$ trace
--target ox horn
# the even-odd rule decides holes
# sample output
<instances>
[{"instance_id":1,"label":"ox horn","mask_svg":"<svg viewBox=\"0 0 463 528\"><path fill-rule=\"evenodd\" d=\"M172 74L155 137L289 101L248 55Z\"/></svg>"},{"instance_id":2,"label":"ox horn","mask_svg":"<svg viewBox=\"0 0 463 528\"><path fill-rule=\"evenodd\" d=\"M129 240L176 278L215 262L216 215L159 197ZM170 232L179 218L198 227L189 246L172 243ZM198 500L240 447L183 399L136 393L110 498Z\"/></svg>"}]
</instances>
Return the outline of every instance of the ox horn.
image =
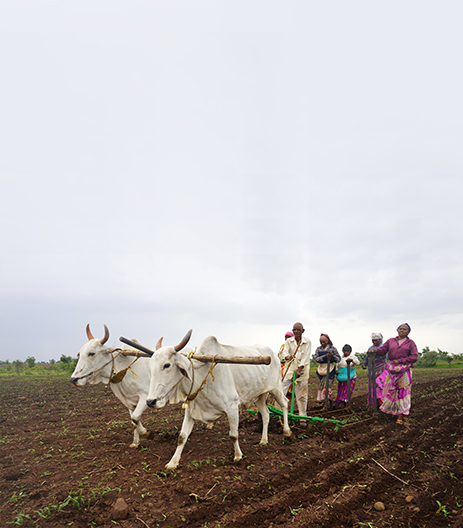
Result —
<instances>
[{"instance_id":1,"label":"ox horn","mask_svg":"<svg viewBox=\"0 0 463 528\"><path fill-rule=\"evenodd\" d=\"M103 338L100 340L101 344L104 344L108 341L109 337L109 331L106 325L104 323L105 334Z\"/></svg>"},{"instance_id":2,"label":"ox horn","mask_svg":"<svg viewBox=\"0 0 463 528\"><path fill-rule=\"evenodd\" d=\"M162 347L162 343L163 337L161 337L158 341L156 345L156 350L157 350Z\"/></svg>"},{"instance_id":3,"label":"ox horn","mask_svg":"<svg viewBox=\"0 0 463 528\"><path fill-rule=\"evenodd\" d=\"M89 341L94 339L94 338L90 330L90 326L91 325L87 324L86 329L87 336L89 340Z\"/></svg>"},{"instance_id":4,"label":"ox horn","mask_svg":"<svg viewBox=\"0 0 463 528\"><path fill-rule=\"evenodd\" d=\"M192 329L190 329L187 333L183 339L178 345L173 348L178 352L185 347L188 342L190 338L192 333Z\"/></svg>"}]
</instances>

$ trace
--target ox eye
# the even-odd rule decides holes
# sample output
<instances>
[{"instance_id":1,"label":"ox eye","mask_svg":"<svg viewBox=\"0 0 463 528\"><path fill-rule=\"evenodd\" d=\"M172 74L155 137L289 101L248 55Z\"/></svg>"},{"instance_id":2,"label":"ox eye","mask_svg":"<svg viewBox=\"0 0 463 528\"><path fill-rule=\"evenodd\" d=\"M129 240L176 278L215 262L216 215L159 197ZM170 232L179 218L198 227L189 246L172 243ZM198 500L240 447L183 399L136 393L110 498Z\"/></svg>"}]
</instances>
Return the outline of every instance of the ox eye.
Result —
<instances>
[{"instance_id":1,"label":"ox eye","mask_svg":"<svg viewBox=\"0 0 463 528\"><path fill-rule=\"evenodd\" d=\"M93 352L91 352L87 355L90 356L95 356L95 353Z\"/></svg>"},{"instance_id":2,"label":"ox eye","mask_svg":"<svg viewBox=\"0 0 463 528\"><path fill-rule=\"evenodd\" d=\"M163 368L164 369L169 368L170 367L170 363L168 363L164 365Z\"/></svg>"}]
</instances>

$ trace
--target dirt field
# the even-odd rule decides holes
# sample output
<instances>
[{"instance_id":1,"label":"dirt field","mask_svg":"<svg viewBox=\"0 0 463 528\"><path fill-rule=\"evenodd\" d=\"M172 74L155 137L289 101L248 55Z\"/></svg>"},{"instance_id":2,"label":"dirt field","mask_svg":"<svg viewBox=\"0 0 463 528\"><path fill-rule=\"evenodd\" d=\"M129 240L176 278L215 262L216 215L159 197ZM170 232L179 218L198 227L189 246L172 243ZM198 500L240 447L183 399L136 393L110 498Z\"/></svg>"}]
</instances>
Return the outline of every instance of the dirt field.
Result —
<instances>
[{"instance_id":1,"label":"dirt field","mask_svg":"<svg viewBox=\"0 0 463 528\"><path fill-rule=\"evenodd\" d=\"M144 422L152 432L152 438L143 440L140 449L130 449L132 434L127 412L110 391L101 385L76 389L67 379L20 377L0 378L1 423L0 526L147 527L323 527L426 527L463 526L463 440L461 436L463 421L463 379L459 370L431 371L415 370L410 428L398 426L387 416L372 417L366 413L366 375L361 371L353 404L359 422L352 422L336 430L332 424L311 425L305 428L298 423L293 425L293 439L284 440L278 417L272 418L268 446L260 447L260 420L242 410L239 442L246 458L235 464L226 421L221 419L210 431L201 424L196 425L186 447L178 471L172 472L163 469L174 452L182 418L180 405L146 413ZM116 520L113 507L117 497L123 497L128 506L128 517L123 520ZM352 420L353 416L343 411L337 417ZM377 512L375 502L383 502L385 509ZM315 378L311 377L311 395L315 394Z\"/></svg>"}]
</instances>

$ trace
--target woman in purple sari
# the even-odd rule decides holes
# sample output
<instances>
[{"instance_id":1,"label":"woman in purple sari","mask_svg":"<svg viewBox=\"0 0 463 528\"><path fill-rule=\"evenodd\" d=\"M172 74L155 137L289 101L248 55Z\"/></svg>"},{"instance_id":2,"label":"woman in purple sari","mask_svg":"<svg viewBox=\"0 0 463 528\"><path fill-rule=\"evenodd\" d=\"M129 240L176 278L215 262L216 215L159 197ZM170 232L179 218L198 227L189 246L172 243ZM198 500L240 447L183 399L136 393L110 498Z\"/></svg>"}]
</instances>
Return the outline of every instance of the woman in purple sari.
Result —
<instances>
[{"instance_id":1,"label":"woman in purple sari","mask_svg":"<svg viewBox=\"0 0 463 528\"><path fill-rule=\"evenodd\" d=\"M380 408L383 412L397 416L397 424L401 425L405 423L406 418L409 414L411 403L412 374L411 370L418 359L418 353L416 345L408 336L411 330L409 323L404 323L397 328L398 336L388 340L380 347L376 349L376 355L382 356L389 355L389 361L386 365L387 376L386 377L382 396L383 402Z\"/></svg>"}]
</instances>

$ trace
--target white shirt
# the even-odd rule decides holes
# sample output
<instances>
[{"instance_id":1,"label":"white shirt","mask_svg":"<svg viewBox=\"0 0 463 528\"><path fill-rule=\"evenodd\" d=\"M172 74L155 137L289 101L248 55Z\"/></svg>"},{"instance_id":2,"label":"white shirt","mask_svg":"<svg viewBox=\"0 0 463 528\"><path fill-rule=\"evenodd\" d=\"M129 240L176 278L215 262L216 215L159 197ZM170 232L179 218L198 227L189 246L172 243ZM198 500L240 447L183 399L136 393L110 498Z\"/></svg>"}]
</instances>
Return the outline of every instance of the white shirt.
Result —
<instances>
[{"instance_id":1,"label":"white shirt","mask_svg":"<svg viewBox=\"0 0 463 528\"><path fill-rule=\"evenodd\" d=\"M347 368L347 359L348 359L352 360L351 367L352 369L354 366L358 366L361 364L360 363L356 355L355 355L353 351L349 356L345 357L343 354L341 357L341 361L337 363L336 370L339 371L339 368Z\"/></svg>"},{"instance_id":2,"label":"white shirt","mask_svg":"<svg viewBox=\"0 0 463 528\"><path fill-rule=\"evenodd\" d=\"M279 357L282 362L285 362L286 356L292 356L297 348L297 352L294 359L289 366L287 362L283 370L286 379L292 379L294 372L300 367L304 367L304 368L298 380L308 379L311 355L311 341L303 336L301 338L300 346L298 347L295 337L288 338L285 342L283 350L279 353Z\"/></svg>"}]
</instances>

